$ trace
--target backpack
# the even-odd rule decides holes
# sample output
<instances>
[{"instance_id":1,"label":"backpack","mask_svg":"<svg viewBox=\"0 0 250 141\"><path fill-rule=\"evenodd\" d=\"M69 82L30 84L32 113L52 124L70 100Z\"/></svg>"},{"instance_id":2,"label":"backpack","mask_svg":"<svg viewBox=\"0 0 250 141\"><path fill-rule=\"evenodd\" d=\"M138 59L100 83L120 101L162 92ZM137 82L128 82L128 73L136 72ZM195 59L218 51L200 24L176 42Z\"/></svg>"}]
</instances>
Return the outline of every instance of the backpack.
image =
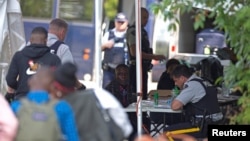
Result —
<instances>
[{"instance_id":1,"label":"backpack","mask_svg":"<svg viewBox=\"0 0 250 141\"><path fill-rule=\"evenodd\" d=\"M64 97L64 100L68 102L71 106L75 114L76 122L80 138L80 141L123 141L124 137L122 129L117 125L109 115L106 115L108 111L105 111L100 104L99 101L95 95L95 93L93 89L88 89L80 91L75 91L75 92L69 95ZM88 113L89 114L84 114L84 113Z\"/></svg>"},{"instance_id":2,"label":"backpack","mask_svg":"<svg viewBox=\"0 0 250 141\"><path fill-rule=\"evenodd\" d=\"M57 51L60 45L63 44L64 44L64 42L57 40L55 43L50 46L51 53L53 54L57 54Z\"/></svg>"},{"instance_id":3,"label":"backpack","mask_svg":"<svg viewBox=\"0 0 250 141\"><path fill-rule=\"evenodd\" d=\"M218 59L212 56L208 57L204 59L199 62L198 61L197 68L199 70L201 70L201 77L206 80L210 82L212 84L216 86L220 86L222 84L218 84L216 83L217 79L223 76L223 71L224 73L223 67Z\"/></svg>"},{"instance_id":4,"label":"backpack","mask_svg":"<svg viewBox=\"0 0 250 141\"><path fill-rule=\"evenodd\" d=\"M99 101L97 97L96 98L96 104L99 109L100 110L105 121L107 125L110 136L112 140L113 141L123 141L124 139L123 133L122 129L118 126L112 118L108 110L103 108Z\"/></svg>"},{"instance_id":5,"label":"backpack","mask_svg":"<svg viewBox=\"0 0 250 141\"><path fill-rule=\"evenodd\" d=\"M218 100L217 94L217 90L216 86L212 85L208 82L205 81L201 79L194 78L189 81L196 81L200 83L205 90L206 94L206 95L197 102L195 103L190 103L185 106L185 108L183 109L187 110L187 107L189 108L191 107L192 108L188 110L188 113L186 113L186 118L187 120L190 116L197 115L202 115L204 116L213 114L218 113L222 112L221 111ZM187 105L192 105L189 107ZM205 84L203 83L204 81L205 83ZM220 120L219 118L218 120Z\"/></svg>"},{"instance_id":6,"label":"backpack","mask_svg":"<svg viewBox=\"0 0 250 141\"><path fill-rule=\"evenodd\" d=\"M208 130L208 125L215 124L219 124L223 117L219 104L217 96L217 91L216 87L201 79L195 78L194 78L189 81L196 81L200 83L205 90L206 93L204 97L199 100L199 101L195 103L191 103L191 102L185 105L183 109L183 113L184 115L185 121L189 122L192 126L193 127L199 127L199 132L194 135L194 136L198 138L202 138L207 137L207 132L208 134L207 128ZM196 117L196 115L200 115L202 117ZM213 115L215 116L210 116Z\"/></svg>"},{"instance_id":7,"label":"backpack","mask_svg":"<svg viewBox=\"0 0 250 141\"><path fill-rule=\"evenodd\" d=\"M54 107L57 102L56 100L50 100L46 103L40 104L35 103L26 99L21 99L20 102L21 102L21 106L17 114L17 117L19 121L19 127L16 138L16 141L61 141L63 140L61 132L59 123L57 120L57 116L54 110Z\"/></svg>"}]
</instances>

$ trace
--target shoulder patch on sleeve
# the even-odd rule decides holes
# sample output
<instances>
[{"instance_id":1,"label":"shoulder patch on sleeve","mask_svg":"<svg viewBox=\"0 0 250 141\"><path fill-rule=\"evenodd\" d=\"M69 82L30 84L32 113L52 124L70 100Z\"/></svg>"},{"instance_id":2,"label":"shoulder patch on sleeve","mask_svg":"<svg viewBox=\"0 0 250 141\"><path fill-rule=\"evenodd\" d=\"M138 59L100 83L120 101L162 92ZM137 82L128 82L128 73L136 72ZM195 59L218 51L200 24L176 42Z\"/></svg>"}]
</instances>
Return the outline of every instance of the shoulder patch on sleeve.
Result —
<instances>
[{"instance_id":1,"label":"shoulder patch on sleeve","mask_svg":"<svg viewBox=\"0 0 250 141\"><path fill-rule=\"evenodd\" d=\"M185 84L183 88L183 89L188 88L188 84Z\"/></svg>"}]
</instances>

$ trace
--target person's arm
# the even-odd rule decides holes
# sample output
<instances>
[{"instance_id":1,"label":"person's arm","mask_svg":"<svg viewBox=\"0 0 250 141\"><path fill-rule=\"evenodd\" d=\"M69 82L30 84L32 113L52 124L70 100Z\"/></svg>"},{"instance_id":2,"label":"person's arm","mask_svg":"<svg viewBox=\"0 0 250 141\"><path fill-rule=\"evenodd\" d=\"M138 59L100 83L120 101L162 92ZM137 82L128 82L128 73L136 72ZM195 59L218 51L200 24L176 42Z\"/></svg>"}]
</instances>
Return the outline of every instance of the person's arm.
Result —
<instances>
[{"instance_id":1,"label":"person's arm","mask_svg":"<svg viewBox=\"0 0 250 141\"><path fill-rule=\"evenodd\" d=\"M105 49L112 48L114 45L114 40L110 39L112 40L108 40L109 35L109 31L105 33L102 39L102 43L101 50L104 51Z\"/></svg>"},{"instance_id":2,"label":"person's arm","mask_svg":"<svg viewBox=\"0 0 250 141\"><path fill-rule=\"evenodd\" d=\"M18 81L17 83L17 81L19 73L18 70L19 70L18 67L17 60L21 58L18 57L19 52L15 53L11 61L6 77L6 81L8 86L7 93L13 93L17 88Z\"/></svg>"},{"instance_id":3,"label":"person's arm","mask_svg":"<svg viewBox=\"0 0 250 141\"><path fill-rule=\"evenodd\" d=\"M73 111L68 103L64 101L60 101L55 107L55 112L56 110L59 121L62 133L66 136L68 141L77 141L79 140L79 136L77 130L77 128Z\"/></svg>"},{"instance_id":4,"label":"person's arm","mask_svg":"<svg viewBox=\"0 0 250 141\"><path fill-rule=\"evenodd\" d=\"M102 51L106 50L104 49L112 48L114 45L114 41L112 40L108 40L108 41L102 44Z\"/></svg>"},{"instance_id":5,"label":"person's arm","mask_svg":"<svg viewBox=\"0 0 250 141\"><path fill-rule=\"evenodd\" d=\"M181 90L180 94L174 99L171 105L171 108L174 110L179 110L183 108L183 106L187 104L188 103L192 102L192 103L196 102L204 96L206 94L202 95L202 93L205 93L205 91L202 87L202 85L198 82L192 81L187 83L185 88ZM197 94L198 92L198 96Z\"/></svg>"},{"instance_id":6,"label":"person's arm","mask_svg":"<svg viewBox=\"0 0 250 141\"><path fill-rule=\"evenodd\" d=\"M85 90L86 88L87 87L83 84L78 80L77 79L76 85L77 86L75 86L77 90Z\"/></svg>"},{"instance_id":7,"label":"person's arm","mask_svg":"<svg viewBox=\"0 0 250 141\"><path fill-rule=\"evenodd\" d=\"M61 63L68 62L76 63L75 62L73 56L68 45L64 44L61 44L59 48L58 49L57 54L61 60Z\"/></svg>"},{"instance_id":8,"label":"person's arm","mask_svg":"<svg viewBox=\"0 0 250 141\"><path fill-rule=\"evenodd\" d=\"M178 100L174 99L171 105L172 110L179 110L183 108L181 107L185 106Z\"/></svg>"},{"instance_id":9,"label":"person's arm","mask_svg":"<svg viewBox=\"0 0 250 141\"><path fill-rule=\"evenodd\" d=\"M163 60L167 58L163 55L150 54L150 53L141 52L142 58L142 59L146 59L151 60L151 59L158 60ZM129 46L130 51L131 55L132 56L134 56L132 57L136 56L136 44L133 44Z\"/></svg>"},{"instance_id":10,"label":"person's arm","mask_svg":"<svg viewBox=\"0 0 250 141\"><path fill-rule=\"evenodd\" d=\"M18 126L18 121L16 117L11 109L9 105L2 95L1 93L0 95L0 139L4 141L11 141L15 138Z\"/></svg>"}]
</instances>

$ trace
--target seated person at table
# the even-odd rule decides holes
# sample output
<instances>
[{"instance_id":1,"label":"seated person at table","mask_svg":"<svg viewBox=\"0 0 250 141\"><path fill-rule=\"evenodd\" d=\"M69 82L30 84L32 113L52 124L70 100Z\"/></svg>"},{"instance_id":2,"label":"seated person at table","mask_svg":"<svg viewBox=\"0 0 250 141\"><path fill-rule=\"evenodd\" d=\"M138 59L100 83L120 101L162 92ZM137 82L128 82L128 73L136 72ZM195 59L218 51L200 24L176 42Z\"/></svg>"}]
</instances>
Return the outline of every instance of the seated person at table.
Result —
<instances>
[{"instance_id":1,"label":"seated person at table","mask_svg":"<svg viewBox=\"0 0 250 141\"><path fill-rule=\"evenodd\" d=\"M133 98L132 93L132 87L133 86L129 85L129 69L127 65L123 64L120 64L116 67L115 72L115 79L110 82L106 87L105 89L109 91L111 93L120 101L123 106L123 107L127 107L130 104L137 101L135 95Z\"/></svg>"},{"instance_id":2,"label":"seated person at table","mask_svg":"<svg viewBox=\"0 0 250 141\"><path fill-rule=\"evenodd\" d=\"M115 69L115 79L110 82L106 87L105 89L107 90L115 96L120 102L123 106L124 108L128 106L132 103L135 102L136 102L136 95L132 95L132 87L129 83L129 68L127 65L123 64L119 64ZM137 135L137 118L136 113L130 112L132 113L128 113L129 118L131 123L133 127L133 131L128 140L131 141L135 140L134 139ZM143 124L146 125L146 129L149 130L150 122L146 117L146 114L143 113Z\"/></svg>"},{"instance_id":3,"label":"seated person at table","mask_svg":"<svg viewBox=\"0 0 250 141\"><path fill-rule=\"evenodd\" d=\"M168 60L166 64L166 70L162 73L158 83L157 86L157 90L163 89L164 90L172 90L175 86L175 84L173 80L170 76L170 74L176 66L180 64L179 60L173 58L169 60Z\"/></svg>"},{"instance_id":4,"label":"seated person at table","mask_svg":"<svg viewBox=\"0 0 250 141\"><path fill-rule=\"evenodd\" d=\"M173 59L169 59L166 64L166 69L162 74L159 81L157 86L157 90L171 90L175 88L176 87L174 81L170 76L170 74L177 65L181 65L180 64L179 60L172 58ZM163 123L167 125L169 125L181 122L182 120L182 114L180 113L162 113L152 112L150 117L155 123L159 124Z\"/></svg>"},{"instance_id":5,"label":"seated person at table","mask_svg":"<svg viewBox=\"0 0 250 141\"><path fill-rule=\"evenodd\" d=\"M175 83L181 90L180 94L173 100L171 104L171 108L174 110L184 110L183 112L185 116L185 122L169 126L164 130L166 131L170 131L187 128L195 127L199 126L201 130L199 132L189 133L191 135L197 138L203 138L207 137L207 125L210 124L215 124L223 118L223 116L219 108L218 100L217 99L217 95L213 93L209 93L207 87L201 78L197 76L185 65L178 65L173 71L171 74ZM205 123L201 124L203 120L204 122ZM198 123L199 124L194 124L194 123ZM191 122L194 121L196 122Z\"/></svg>"}]
</instances>

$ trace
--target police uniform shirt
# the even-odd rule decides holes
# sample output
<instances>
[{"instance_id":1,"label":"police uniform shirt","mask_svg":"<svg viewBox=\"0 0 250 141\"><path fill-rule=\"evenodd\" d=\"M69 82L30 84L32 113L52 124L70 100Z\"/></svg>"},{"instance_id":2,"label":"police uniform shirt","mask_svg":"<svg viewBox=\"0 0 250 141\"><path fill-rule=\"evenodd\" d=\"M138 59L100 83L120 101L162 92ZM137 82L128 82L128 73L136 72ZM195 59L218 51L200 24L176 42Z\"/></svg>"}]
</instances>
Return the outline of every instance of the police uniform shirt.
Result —
<instances>
[{"instance_id":1,"label":"police uniform shirt","mask_svg":"<svg viewBox=\"0 0 250 141\"><path fill-rule=\"evenodd\" d=\"M111 30L114 32L115 37L119 38L123 38L125 36L126 32L126 30L121 32L116 30L115 28ZM110 32L109 31L105 33L102 39L102 43L104 43L108 41L109 39L109 34ZM124 47L124 43L115 43L115 45L113 46L118 47Z\"/></svg>"},{"instance_id":2,"label":"police uniform shirt","mask_svg":"<svg viewBox=\"0 0 250 141\"><path fill-rule=\"evenodd\" d=\"M183 105L185 105L190 102L194 103L198 102L201 98L205 96L206 92L202 85L197 81L190 81L191 79L196 78L200 79L200 77L199 77L194 74L187 80L188 81L184 83L184 87L180 94L176 97L176 100L180 101Z\"/></svg>"},{"instance_id":3,"label":"police uniform shirt","mask_svg":"<svg viewBox=\"0 0 250 141\"><path fill-rule=\"evenodd\" d=\"M136 28L134 27L130 27L132 28L128 28L126 36L126 40L129 47L134 44L135 46L136 42ZM142 32L141 38L142 42L141 47L142 45L142 51L144 52L146 51L143 51L143 48L146 48L147 50L147 46L148 48L150 43L146 44L148 43L145 43L145 41L146 39L149 43L148 35L147 31L143 29L142 29L141 33Z\"/></svg>"},{"instance_id":4,"label":"police uniform shirt","mask_svg":"<svg viewBox=\"0 0 250 141\"><path fill-rule=\"evenodd\" d=\"M127 37L126 37L128 45L130 46L134 44L136 44L136 39L135 30L137 29L133 28L129 28L127 31Z\"/></svg>"}]
</instances>

